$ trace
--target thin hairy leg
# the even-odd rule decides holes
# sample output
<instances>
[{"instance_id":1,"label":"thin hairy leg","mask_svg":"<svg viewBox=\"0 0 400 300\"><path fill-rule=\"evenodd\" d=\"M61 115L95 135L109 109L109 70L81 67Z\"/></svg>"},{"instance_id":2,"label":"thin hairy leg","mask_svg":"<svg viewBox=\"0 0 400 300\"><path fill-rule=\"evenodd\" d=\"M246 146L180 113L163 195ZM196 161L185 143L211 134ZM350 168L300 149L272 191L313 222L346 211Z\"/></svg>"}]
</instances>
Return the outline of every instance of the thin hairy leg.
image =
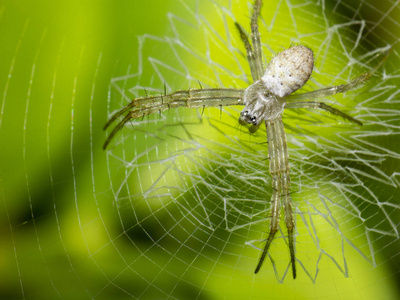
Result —
<instances>
[{"instance_id":1,"label":"thin hairy leg","mask_svg":"<svg viewBox=\"0 0 400 300\"><path fill-rule=\"evenodd\" d=\"M359 125L363 125L364 124L360 121L348 115L341 111L326 104L322 102L312 101L302 101L300 102L290 102L285 104L285 108L288 109L302 108L315 109L322 109L327 111L335 115L337 115L343 118Z\"/></svg>"},{"instance_id":2,"label":"thin hairy leg","mask_svg":"<svg viewBox=\"0 0 400 300\"><path fill-rule=\"evenodd\" d=\"M249 63L250 68L253 81L253 82L257 81L260 77L257 67L253 51L246 34L240 24L236 22L235 24L239 32L240 36L241 39L244 44L246 49L247 59Z\"/></svg>"},{"instance_id":3,"label":"thin hairy leg","mask_svg":"<svg viewBox=\"0 0 400 300\"><path fill-rule=\"evenodd\" d=\"M296 272L294 240L294 231L295 225L289 188L290 188L290 177L289 158L288 153L286 136L283 124L281 119L276 121L275 132L274 132L276 139L281 139L279 151L278 156L280 159L280 174L282 183L281 186L282 191L281 194L284 209L285 217L285 223L287 228L288 234L288 241L291 259L292 269L292 273L294 280L296 277Z\"/></svg>"},{"instance_id":4,"label":"thin hairy leg","mask_svg":"<svg viewBox=\"0 0 400 300\"><path fill-rule=\"evenodd\" d=\"M274 136L274 123L266 121L268 148L270 173L272 178L272 185L273 191L271 200L270 217L270 223L269 234L267 238L266 243L263 250L256 268L254 273L258 273L264 261L275 235L279 228L280 214L280 206L281 186L282 182L279 177L279 167L281 163L278 155L277 154L281 151L279 150L280 144L280 140Z\"/></svg>"},{"instance_id":5,"label":"thin hairy leg","mask_svg":"<svg viewBox=\"0 0 400 300\"><path fill-rule=\"evenodd\" d=\"M123 120L117 124L107 139L103 147L105 149L115 135L129 120L164 111L172 108L183 107L195 108L204 107L218 107L234 105L243 105L243 90L235 89L194 89L196 90L179 91L171 94L139 98L132 100L129 104L113 115L104 127L104 130L108 128L112 123L122 115L126 114Z\"/></svg>"},{"instance_id":6,"label":"thin hairy leg","mask_svg":"<svg viewBox=\"0 0 400 300\"><path fill-rule=\"evenodd\" d=\"M271 121L266 121L268 144L268 149L270 165L270 173L272 178L273 192L271 203L271 214L270 231L262 254L256 268L255 273L259 271L267 254L272 241L279 227L280 213L280 201L282 200L284 206L285 216L285 221L288 232L289 247L291 259L293 278L296 278L295 250L294 247L294 229L295 225L292 208L291 200L289 192L290 184L289 161L286 137L283 125L281 118Z\"/></svg>"},{"instance_id":7,"label":"thin hairy leg","mask_svg":"<svg viewBox=\"0 0 400 300\"><path fill-rule=\"evenodd\" d=\"M273 240L275 235L279 228L280 212L280 203L279 194L278 192L274 190L271 200L271 212L270 229L268 237L261 256L260 257L259 261L255 270L256 275L259 271L263 263L268 252L270 246ZM276 188L277 186L273 187Z\"/></svg>"},{"instance_id":8,"label":"thin hairy leg","mask_svg":"<svg viewBox=\"0 0 400 300\"><path fill-rule=\"evenodd\" d=\"M264 70L262 58L262 51L260 35L258 27L258 20L260 13L262 4L262 0L255 0L253 10L253 14L251 20L251 31L252 43L254 52L255 62L257 68L258 78L257 80L260 79L265 70Z\"/></svg>"},{"instance_id":9,"label":"thin hairy leg","mask_svg":"<svg viewBox=\"0 0 400 300\"><path fill-rule=\"evenodd\" d=\"M285 194L287 195L283 195L283 203L285 214L285 223L287 228L288 236L288 240L291 259L293 280L297 277L296 271L295 246L294 237L294 232L295 224L294 217L290 195L291 194Z\"/></svg>"},{"instance_id":10,"label":"thin hairy leg","mask_svg":"<svg viewBox=\"0 0 400 300\"><path fill-rule=\"evenodd\" d=\"M106 124L103 129L104 130L108 128L116 119L130 110L134 110L139 112L139 117L142 116L142 112L146 110L152 113L182 106L191 107L208 107L213 106L217 107L221 105L223 106L232 105L242 105L243 94L243 90L226 88L226 89L220 88L215 89L196 89L183 91L179 91L166 95L158 95L133 99L130 103L113 115Z\"/></svg>"},{"instance_id":11,"label":"thin hairy leg","mask_svg":"<svg viewBox=\"0 0 400 300\"><path fill-rule=\"evenodd\" d=\"M103 150L105 150L106 149L108 145L119 130L121 130L123 127L131 118L130 114L128 113L124 118L124 119L117 124L112 131L105 142L103 146Z\"/></svg>"}]
</instances>

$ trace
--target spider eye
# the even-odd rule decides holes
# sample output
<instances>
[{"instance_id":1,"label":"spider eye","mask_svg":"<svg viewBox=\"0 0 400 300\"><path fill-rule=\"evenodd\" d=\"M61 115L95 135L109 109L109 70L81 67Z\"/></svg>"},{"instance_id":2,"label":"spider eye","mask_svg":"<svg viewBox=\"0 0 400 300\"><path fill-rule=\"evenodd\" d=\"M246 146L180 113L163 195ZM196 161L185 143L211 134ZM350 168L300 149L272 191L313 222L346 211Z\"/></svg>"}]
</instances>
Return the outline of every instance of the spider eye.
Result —
<instances>
[{"instance_id":1,"label":"spider eye","mask_svg":"<svg viewBox=\"0 0 400 300\"><path fill-rule=\"evenodd\" d=\"M254 116L250 118L250 120L253 125L257 125L258 122L257 121L256 117Z\"/></svg>"}]
</instances>

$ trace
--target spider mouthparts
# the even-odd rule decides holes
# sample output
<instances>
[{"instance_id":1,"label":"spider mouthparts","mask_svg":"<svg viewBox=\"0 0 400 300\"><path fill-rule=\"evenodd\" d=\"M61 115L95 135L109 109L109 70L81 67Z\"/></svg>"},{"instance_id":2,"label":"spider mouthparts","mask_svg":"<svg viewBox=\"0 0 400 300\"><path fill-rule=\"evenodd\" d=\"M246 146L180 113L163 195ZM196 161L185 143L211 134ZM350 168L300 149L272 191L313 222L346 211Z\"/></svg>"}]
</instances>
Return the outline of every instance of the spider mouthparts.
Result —
<instances>
[{"instance_id":1,"label":"spider mouthparts","mask_svg":"<svg viewBox=\"0 0 400 300\"><path fill-rule=\"evenodd\" d=\"M251 133L255 133L259 128L261 124L260 122L259 124L253 125L248 128L249 132Z\"/></svg>"}]
</instances>

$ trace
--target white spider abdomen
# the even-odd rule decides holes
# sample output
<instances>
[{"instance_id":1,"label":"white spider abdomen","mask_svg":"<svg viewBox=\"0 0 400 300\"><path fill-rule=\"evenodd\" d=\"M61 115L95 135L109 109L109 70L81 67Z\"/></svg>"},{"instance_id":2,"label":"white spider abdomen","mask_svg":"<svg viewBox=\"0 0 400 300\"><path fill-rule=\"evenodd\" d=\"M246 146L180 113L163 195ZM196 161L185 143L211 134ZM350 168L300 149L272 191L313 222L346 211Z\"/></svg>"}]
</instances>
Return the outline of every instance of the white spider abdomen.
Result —
<instances>
[{"instance_id":1,"label":"white spider abdomen","mask_svg":"<svg viewBox=\"0 0 400 300\"><path fill-rule=\"evenodd\" d=\"M312 50L302 45L298 45L282 51L272 58L266 69L264 74L261 79L269 91L271 93L279 97L284 97L289 95L303 86L310 77L313 69L314 62Z\"/></svg>"}]
</instances>

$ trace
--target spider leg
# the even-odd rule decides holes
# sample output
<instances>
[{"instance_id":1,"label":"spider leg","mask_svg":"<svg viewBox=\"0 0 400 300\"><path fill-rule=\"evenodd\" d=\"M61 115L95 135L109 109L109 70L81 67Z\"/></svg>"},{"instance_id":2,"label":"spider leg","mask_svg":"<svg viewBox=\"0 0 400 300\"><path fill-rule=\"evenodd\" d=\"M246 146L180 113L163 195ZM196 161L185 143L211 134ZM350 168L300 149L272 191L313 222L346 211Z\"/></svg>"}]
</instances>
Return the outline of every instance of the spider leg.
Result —
<instances>
[{"instance_id":1,"label":"spider leg","mask_svg":"<svg viewBox=\"0 0 400 300\"><path fill-rule=\"evenodd\" d=\"M312 101L301 101L297 102L290 102L285 104L285 108L291 109L300 108L322 109L323 109L335 115L337 115L341 117L359 125L363 125L363 123L347 114L322 102Z\"/></svg>"},{"instance_id":2,"label":"spider leg","mask_svg":"<svg viewBox=\"0 0 400 300\"><path fill-rule=\"evenodd\" d=\"M104 127L106 129L117 119L122 115L126 114L123 120L119 122L111 132L103 146L103 149L107 149L106 148L118 131L120 131L123 127L130 119L134 119L155 113L161 113L161 112L172 108L183 107L201 108L208 107L218 107L234 105L243 105L243 90L227 88L229 89L196 89L184 91L178 91L172 94L146 97L133 99L131 102L111 117Z\"/></svg>"},{"instance_id":3,"label":"spider leg","mask_svg":"<svg viewBox=\"0 0 400 300\"><path fill-rule=\"evenodd\" d=\"M108 137L106 141L103 146L103 150L105 150L117 132L122 129L125 124L131 119L130 113L128 113L124 118L124 119L117 124L114 128L111 133Z\"/></svg>"},{"instance_id":4,"label":"spider leg","mask_svg":"<svg viewBox=\"0 0 400 300\"><path fill-rule=\"evenodd\" d=\"M285 214L285 223L287 228L288 234L288 240L291 259L292 269L292 273L294 280L296 277L296 268L295 259L294 234L295 222L293 216L293 211L292 206L291 199L289 194L285 194L284 196L283 194L283 203Z\"/></svg>"},{"instance_id":5,"label":"spider leg","mask_svg":"<svg viewBox=\"0 0 400 300\"><path fill-rule=\"evenodd\" d=\"M235 25L239 31L240 37L244 44L246 49L247 59L249 63L250 68L252 77L253 78L253 82L256 82L260 77L257 67L256 62L254 55L253 50L250 44L247 36L243 29L239 23L235 22Z\"/></svg>"},{"instance_id":6,"label":"spider leg","mask_svg":"<svg viewBox=\"0 0 400 300\"><path fill-rule=\"evenodd\" d=\"M296 278L295 252L294 245L294 229L295 225L289 191L290 184L289 161L286 137L283 125L281 118L271 121L266 121L268 145L269 161L270 173L272 178L273 192L271 200L271 212L270 231L262 254L256 268L255 273L259 271L262 265L272 241L279 227L280 213L280 204L281 198L283 203L285 215L285 221L288 232L289 246L292 268L293 278Z\"/></svg>"},{"instance_id":7,"label":"spider leg","mask_svg":"<svg viewBox=\"0 0 400 300\"><path fill-rule=\"evenodd\" d=\"M137 100L138 99L134 99L127 105L112 116L107 122L103 128L103 130L105 130L119 117L128 111L135 106L135 100Z\"/></svg>"},{"instance_id":8,"label":"spider leg","mask_svg":"<svg viewBox=\"0 0 400 300\"><path fill-rule=\"evenodd\" d=\"M281 193L285 216L285 223L287 228L288 234L288 241L292 267L292 273L294 280L296 277L296 272L294 240L294 234L295 222L293 212L292 205L289 188L290 188L290 176L289 159L286 136L281 118L276 123L274 132L275 136L275 139L280 139L280 148L278 148L278 155L277 155L280 159L280 164L281 187L282 191Z\"/></svg>"},{"instance_id":9,"label":"spider leg","mask_svg":"<svg viewBox=\"0 0 400 300\"><path fill-rule=\"evenodd\" d=\"M262 0L255 0L251 22L251 33L253 48L252 47L244 30L239 23L235 22L235 25L239 31L240 37L245 46L246 50L247 58L250 66L253 82L255 82L260 79L264 71L262 60L262 51L260 38L260 34L258 28L258 20L262 4Z\"/></svg>"},{"instance_id":10,"label":"spider leg","mask_svg":"<svg viewBox=\"0 0 400 300\"><path fill-rule=\"evenodd\" d=\"M251 20L251 31L252 43L254 51L255 63L257 68L257 72L259 76L257 80L261 78L261 77L264 72L264 70L262 58L262 51L260 33L258 27L258 20L260 13L262 4L262 0L255 0L253 10L253 14Z\"/></svg>"},{"instance_id":11,"label":"spider leg","mask_svg":"<svg viewBox=\"0 0 400 300\"><path fill-rule=\"evenodd\" d=\"M254 273L257 274L259 271L263 263L268 252L270 246L273 240L275 235L279 228L280 212L280 201L278 192L274 190L271 200L271 212L270 229L268 237L261 256L258 263Z\"/></svg>"}]
</instances>

